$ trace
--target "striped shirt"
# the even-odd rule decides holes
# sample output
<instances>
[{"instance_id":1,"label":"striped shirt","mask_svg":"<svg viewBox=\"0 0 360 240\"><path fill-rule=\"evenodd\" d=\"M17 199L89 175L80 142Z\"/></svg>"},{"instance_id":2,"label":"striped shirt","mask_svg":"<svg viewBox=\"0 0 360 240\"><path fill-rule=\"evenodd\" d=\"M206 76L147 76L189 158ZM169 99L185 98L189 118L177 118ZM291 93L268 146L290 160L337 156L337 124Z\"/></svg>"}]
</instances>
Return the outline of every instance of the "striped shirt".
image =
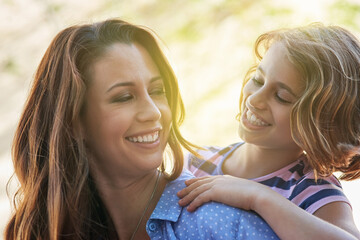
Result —
<instances>
[{"instance_id":1,"label":"striped shirt","mask_svg":"<svg viewBox=\"0 0 360 240\"><path fill-rule=\"evenodd\" d=\"M340 182L334 175L324 178L319 178L315 181L314 173L308 164L305 157L302 157L290 164L270 174L258 178L250 179L268 186L303 209L312 214L321 207L329 203L339 201L345 202L350 205L349 201L344 194ZM222 171L222 167L224 160L236 150L236 149L244 143L242 142L230 145L224 148L214 147L205 147L205 150L199 150L199 154L204 157L202 160L191 154L188 155L186 163L188 169L197 177L212 175L225 175Z\"/></svg>"}]
</instances>

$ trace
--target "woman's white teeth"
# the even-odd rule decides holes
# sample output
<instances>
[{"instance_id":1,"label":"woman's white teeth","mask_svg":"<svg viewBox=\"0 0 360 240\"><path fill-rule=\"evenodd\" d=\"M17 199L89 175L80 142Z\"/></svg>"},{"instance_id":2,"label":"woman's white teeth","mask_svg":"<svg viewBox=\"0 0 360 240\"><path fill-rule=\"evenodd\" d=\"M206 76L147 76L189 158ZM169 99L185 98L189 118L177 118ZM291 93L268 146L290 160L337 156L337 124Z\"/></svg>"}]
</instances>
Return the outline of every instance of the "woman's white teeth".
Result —
<instances>
[{"instance_id":1,"label":"woman's white teeth","mask_svg":"<svg viewBox=\"0 0 360 240\"><path fill-rule=\"evenodd\" d=\"M150 134L146 135L133 137L129 137L128 140L132 142L149 143L153 142L157 140L159 136L159 132L157 132Z\"/></svg>"},{"instance_id":2,"label":"woman's white teeth","mask_svg":"<svg viewBox=\"0 0 360 240\"><path fill-rule=\"evenodd\" d=\"M255 114L253 114L249 109L246 114L247 119L251 124L259 126L265 126L270 125L256 117Z\"/></svg>"}]
</instances>

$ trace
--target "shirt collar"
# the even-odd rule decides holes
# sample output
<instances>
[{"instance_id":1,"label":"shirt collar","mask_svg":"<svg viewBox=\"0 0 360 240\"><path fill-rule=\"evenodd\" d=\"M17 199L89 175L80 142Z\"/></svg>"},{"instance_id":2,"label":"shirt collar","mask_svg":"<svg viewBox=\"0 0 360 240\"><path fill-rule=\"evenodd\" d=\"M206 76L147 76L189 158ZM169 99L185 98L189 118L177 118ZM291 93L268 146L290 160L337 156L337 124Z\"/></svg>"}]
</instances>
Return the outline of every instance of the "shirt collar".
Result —
<instances>
[{"instance_id":1,"label":"shirt collar","mask_svg":"<svg viewBox=\"0 0 360 240\"><path fill-rule=\"evenodd\" d=\"M182 211L183 211L183 207L178 204L179 198L176 193L186 186L184 182L188 179L194 177L188 170L184 170L180 176L176 179L168 183L165 188L160 199L157 204L155 209L149 219L156 219L168 221L177 222Z\"/></svg>"}]
</instances>

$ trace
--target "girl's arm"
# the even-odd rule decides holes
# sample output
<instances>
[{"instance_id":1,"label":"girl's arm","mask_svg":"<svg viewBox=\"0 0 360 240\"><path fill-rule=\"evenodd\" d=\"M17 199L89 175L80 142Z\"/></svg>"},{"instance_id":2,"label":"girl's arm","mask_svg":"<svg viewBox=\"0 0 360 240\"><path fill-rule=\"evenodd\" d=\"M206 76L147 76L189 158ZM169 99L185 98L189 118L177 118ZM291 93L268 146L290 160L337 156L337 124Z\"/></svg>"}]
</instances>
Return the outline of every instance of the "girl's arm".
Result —
<instances>
[{"instance_id":1,"label":"girl's arm","mask_svg":"<svg viewBox=\"0 0 360 240\"><path fill-rule=\"evenodd\" d=\"M182 206L187 206L188 211L195 211L196 208L209 201L215 201L224 203L231 206L257 212L271 227L281 239L289 239L293 240L298 239L342 239L360 239L360 234L355 225L350 206L343 202L336 202L330 203L320 208L312 215L299 207L270 188L262 184L256 182L227 175L219 175L199 178L186 181L187 187L180 191L177 195L182 199L178 202Z\"/></svg>"}]
</instances>

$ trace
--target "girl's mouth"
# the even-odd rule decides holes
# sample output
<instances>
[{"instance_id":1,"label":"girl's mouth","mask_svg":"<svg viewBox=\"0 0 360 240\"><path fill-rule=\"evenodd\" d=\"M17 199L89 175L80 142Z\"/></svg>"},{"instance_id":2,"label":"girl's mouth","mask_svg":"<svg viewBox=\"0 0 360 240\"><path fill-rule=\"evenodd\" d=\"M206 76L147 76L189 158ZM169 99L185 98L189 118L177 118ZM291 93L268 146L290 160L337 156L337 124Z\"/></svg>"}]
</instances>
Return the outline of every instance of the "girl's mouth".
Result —
<instances>
[{"instance_id":1,"label":"girl's mouth","mask_svg":"<svg viewBox=\"0 0 360 240\"><path fill-rule=\"evenodd\" d=\"M246 113L246 118L249 122L250 123L253 125L258 126L267 126L271 125L267 123L266 122L259 118L253 113L248 109Z\"/></svg>"}]
</instances>

